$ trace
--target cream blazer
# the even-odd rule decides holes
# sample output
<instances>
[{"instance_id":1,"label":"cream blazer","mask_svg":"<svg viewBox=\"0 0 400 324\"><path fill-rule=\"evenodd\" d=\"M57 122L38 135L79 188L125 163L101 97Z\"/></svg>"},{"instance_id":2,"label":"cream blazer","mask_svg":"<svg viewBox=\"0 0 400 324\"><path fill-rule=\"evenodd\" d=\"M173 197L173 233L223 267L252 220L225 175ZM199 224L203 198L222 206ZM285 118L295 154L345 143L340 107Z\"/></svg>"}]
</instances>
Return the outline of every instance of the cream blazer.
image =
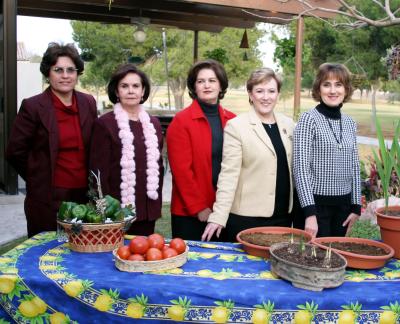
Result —
<instances>
[{"instance_id":1,"label":"cream blazer","mask_svg":"<svg viewBox=\"0 0 400 324\"><path fill-rule=\"evenodd\" d=\"M271 217L274 210L277 169L277 157L272 143L260 120L252 108L248 113L244 113L229 121L224 130L223 158L217 188L216 200L213 206L213 211L210 215L208 221L219 224L225 227L229 216L230 212L243 216L256 217ZM292 210L293 200L292 156L294 121L280 113L274 113L282 141L286 151L290 180L290 197L288 213Z\"/></svg>"}]
</instances>

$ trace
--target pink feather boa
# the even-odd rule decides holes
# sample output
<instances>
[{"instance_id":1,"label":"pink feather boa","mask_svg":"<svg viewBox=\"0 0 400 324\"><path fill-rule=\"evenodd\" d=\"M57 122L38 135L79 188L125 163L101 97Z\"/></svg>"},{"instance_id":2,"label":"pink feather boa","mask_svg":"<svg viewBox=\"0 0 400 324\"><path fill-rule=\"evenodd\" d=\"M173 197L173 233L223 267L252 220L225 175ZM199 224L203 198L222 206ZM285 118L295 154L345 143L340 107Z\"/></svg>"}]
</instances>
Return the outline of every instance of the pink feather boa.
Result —
<instances>
[{"instance_id":1,"label":"pink feather boa","mask_svg":"<svg viewBox=\"0 0 400 324\"><path fill-rule=\"evenodd\" d=\"M122 147L122 154L120 163L121 167L121 182L120 186L121 190L121 202L123 206L130 205L128 204L135 205L135 188L136 182L135 167L135 152L133 143L134 139L134 136L130 128L128 114L122 107L120 103L114 104L114 113L119 129L119 138L121 139ZM159 166L158 162L160 157L160 153L158 145L158 140L154 126L150 121L150 115L141 107L138 116L142 125L145 140L147 163L147 167L146 171L147 177L147 195L150 199L155 200L158 198L159 177Z\"/></svg>"}]
</instances>

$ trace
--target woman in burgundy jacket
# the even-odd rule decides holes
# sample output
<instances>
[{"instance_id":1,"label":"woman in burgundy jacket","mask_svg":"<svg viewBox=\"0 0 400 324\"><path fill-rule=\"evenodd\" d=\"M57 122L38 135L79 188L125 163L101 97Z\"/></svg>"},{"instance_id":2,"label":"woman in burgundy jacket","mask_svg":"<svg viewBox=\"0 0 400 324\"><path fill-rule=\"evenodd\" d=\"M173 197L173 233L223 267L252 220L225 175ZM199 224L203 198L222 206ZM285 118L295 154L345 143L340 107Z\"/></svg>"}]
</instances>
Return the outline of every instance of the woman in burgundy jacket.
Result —
<instances>
[{"instance_id":1,"label":"woman in burgundy jacket","mask_svg":"<svg viewBox=\"0 0 400 324\"><path fill-rule=\"evenodd\" d=\"M78 77L84 70L84 64L73 44L62 45L51 43L44 54L40 67L40 71L47 79L50 85L43 93L23 100L12 129L6 152L7 159L17 172L26 182L25 212L27 220L27 228L29 237L43 231L53 231L57 229L56 218L57 212L61 201L74 201L80 203L86 202L87 182L88 175L87 162L88 152L93 123L97 116L96 102L92 96L74 90Z\"/></svg>"},{"instance_id":2,"label":"woman in burgundy jacket","mask_svg":"<svg viewBox=\"0 0 400 324\"><path fill-rule=\"evenodd\" d=\"M193 240L200 240L215 200L216 188L222 160L223 128L228 120L236 116L221 106L219 102L225 95L228 85L227 75L223 67L219 62L212 60L205 60L196 63L189 71L187 82L189 94L193 100L190 106L176 114L167 131L167 142L168 156L172 174L172 197L171 206L172 236Z\"/></svg>"},{"instance_id":3,"label":"woman in burgundy jacket","mask_svg":"<svg viewBox=\"0 0 400 324\"><path fill-rule=\"evenodd\" d=\"M154 232L155 222L161 215L163 175L163 167L161 153L163 141L160 123L157 118L149 115L144 109L141 104L147 100L150 92L150 84L146 75L135 66L131 64L124 64L114 72L108 85L108 95L110 100L114 105L113 111L105 114L96 120L93 132L90 157L90 169L96 172L99 169L103 194L108 194L120 200L123 206L128 205L135 206L137 218L127 233L138 235L148 235Z\"/></svg>"}]
</instances>

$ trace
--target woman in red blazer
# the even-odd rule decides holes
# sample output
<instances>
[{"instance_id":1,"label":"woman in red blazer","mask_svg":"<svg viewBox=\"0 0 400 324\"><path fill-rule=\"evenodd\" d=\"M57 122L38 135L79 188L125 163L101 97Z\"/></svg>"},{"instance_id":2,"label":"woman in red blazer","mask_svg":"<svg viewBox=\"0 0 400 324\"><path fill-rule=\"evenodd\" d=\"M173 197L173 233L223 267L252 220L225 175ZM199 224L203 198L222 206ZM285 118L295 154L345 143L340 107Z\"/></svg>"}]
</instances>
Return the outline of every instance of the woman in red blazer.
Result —
<instances>
[{"instance_id":1,"label":"woman in red blazer","mask_svg":"<svg viewBox=\"0 0 400 324\"><path fill-rule=\"evenodd\" d=\"M172 197L171 206L172 236L193 240L200 240L215 200L216 186L221 166L222 155L223 129L227 121L236 116L221 106L219 102L225 95L228 85L227 75L223 67L219 62L212 60L205 60L196 63L189 71L187 82L189 94L193 100L190 106L176 114L167 131L167 142L168 156L172 174Z\"/></svg>"},{"instance_id":2,"label":"woman in red blazer","mask_svg":"<svg viewBox=\"0 0 400 324\"><path fill-rule=\"evenodd\" d=\"M97 117L97 111L95 99L91 96L74 90L78 77L84 70L84 64L73 44L61 45L52 42L45 52L40 66L40 70L50 85L43 93L23 100L12 129L6 152L7 159L17 172L26 182L25 212L27 220L27 228L29 237L43 231L52 231L57 229L56 218L57 212L61 201L75 201L82 204L86 199L88 171L87 166L88 151L93 122Z\"/></svg>"},{"instance_id":3,"label":"woman in red blazer","mask_svg":"<svg viewBox=\"0 0 400 324\"><path fill-rule=\"evenodd\" d=\"M136 207L136 220L128 231L129 234L142 235L148 235L154 233L155 221L161 217L162 190L163 180L163 167L161 155L163 140L161 126L157 118L149 115L144 109L141 104L147 100L150 92L150 84L146 75L135 66L131 64L126 64L121 66L114 72L108 85L108 94L110 101L115 104L113 111L105 114L96 120L93 132L90 159L90 169L95 171L99 170L101 179L103 193L108 194L120 200L123 205L132 205Z\"/></svg>"}]
</instances>

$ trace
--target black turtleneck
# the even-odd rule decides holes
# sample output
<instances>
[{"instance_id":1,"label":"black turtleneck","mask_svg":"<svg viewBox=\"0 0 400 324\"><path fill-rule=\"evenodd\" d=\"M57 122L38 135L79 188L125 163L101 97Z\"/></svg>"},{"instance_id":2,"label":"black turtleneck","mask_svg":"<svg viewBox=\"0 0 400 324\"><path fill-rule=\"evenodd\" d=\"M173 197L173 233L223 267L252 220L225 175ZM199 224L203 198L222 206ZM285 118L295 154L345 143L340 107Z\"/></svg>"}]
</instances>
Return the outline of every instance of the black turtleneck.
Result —
<instances>
[{"instance_id":1,"label":"black turtleneck","mask_svg":"<svg viewBox=\"0 0 400 324\"><path fill-rule=\"evenodd\" d=\"M201 108L205 115L207 119L211 129L212 147L212 180L214 188L217 186L218 178L221 168L222 157L223 139L223 130L219 114L218 108L219 104L209 104L201 101L197 99Z\"/></svg>"},{"instance_id":2,"label":"black turtleneck","mask_svg":"<svg viewBox=\"0 0 400 324\"><path fill-rule=\"evenodd\" d=\"M341 117L341 109L343 105L342 102L340 105L332 107L331 106L327 106L322 100L316 107L317 111L322 114L328 118L333 119L340 119Z\"/></svg>"}]
</instances>

